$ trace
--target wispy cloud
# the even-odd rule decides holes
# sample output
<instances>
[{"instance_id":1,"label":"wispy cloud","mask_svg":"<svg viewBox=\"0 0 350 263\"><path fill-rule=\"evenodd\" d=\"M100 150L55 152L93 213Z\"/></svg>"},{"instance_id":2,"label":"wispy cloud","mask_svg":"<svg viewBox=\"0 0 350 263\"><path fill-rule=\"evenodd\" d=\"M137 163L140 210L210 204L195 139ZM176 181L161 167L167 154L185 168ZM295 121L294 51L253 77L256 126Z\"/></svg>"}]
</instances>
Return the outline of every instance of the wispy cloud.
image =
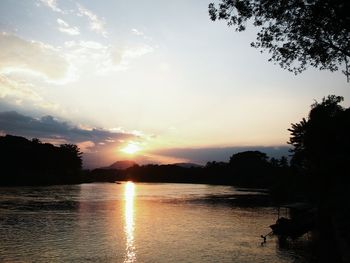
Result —
<instances>
[{"instance_id":1,"label":"wispy cloud","mask_svg":"<svg viewBox=\"0 0 350 263\"><path fill-rule=\"evenodd\" d=\"M63 10L58 7L57 2L56 0L40 0L40 1L52 10L52 11L60 13L66 13Z\"/></svg>"},{"instance_id":2,"label":"wispy cloud","mask_svg":"<svg viewBox=\"0 0 350 263\"><path fill-rule=\"evenodd\" d=\"M12 79L0 74L0 99L5 100L7 103L14 104L17 106L29 105L34 106L47 111L57 111L59 108L59 104L51 102L43 98L39 93L34 90L34 85L30 83L25 81L21 81Z\"/></svg>"},{"instance_id":3,"label":"wispy cloud","mask_svg":"<svg viewBox=\"0 0 350 263\"><path fill-rule=\"evenodd\" d=\"M57 104L47 101L44 89L40 88L50 85L62 85L74 81L87 74L105 75L116 71L127 70L132 61L146 54L153 52L154 49L150 46L144 45L125 47L117 47L92 41L68 41L62 46L53 46L37 41L30 41L14 35L3 32L0 35L0 98L6 99L9 104L24 105L30 105L40 109L47 109L54 113L58 108ZM57 19L57 23L64 28L70 25L62 19Z\"/></svg>"},{"instance_id":4,"label":"wispy cloud","mask_svg":"<svg viewBox=\"0 0 350 263\"><path fill-rule=\"evenodd\" d=\"M67 61L61 53L59 49L43 43L35 41L29 41L14 35L1 32L0 37L0 99L4 101L8 104L24 107L35 108L51 112L56 112L60 109L58 104L46 99L42 87L51 83L57 83L66 79L69 69L69 65Z\"/></svg>"},{"instance_id":5,"label":"wispy cloud","mask_svg":"<svg viewBox=\"0 0 350 263\"><path fill-rule=\"evenodd\" d=\"M106 23L105 22L103 18L100 18L90 10L89 10L80 4L77 4L78 10L78 16L84 16L88 18L90 25L90 29L95 32L100 34L105 37L107 37L108 34L105 28Z\"/></svg>"},{"instance_id":6,"label":"wispy cloud","mask_svg":"<svg viewBox=\"0 0 350 263\"><path fill-rule=\"evenodd\" d=\"M79 75L84 71L93 72L99 75L108 73L108 72L124 70L128 69L131 61L154 51L153 47L146 45L131 46L127 47L107 45L93 41L65 41L66 57L67 59Z\"/></svg>"},{"instance_id":7,"label":"wispy cloud","mask_svg":"<svg viewBox=\"0 0 350 263\"><path fill-rule=\"evenodd\" d=\"M152 38L151 37L146 35L145 33L138 29L134 28L132 28L131 31L131 33L137 36L142 38L147 41L152 41Z\"/></svg>"},{"instance_id":8,"label":"wispy cloud","mask_svg":"<svg viewBox=\"0 0 350 263\"><path fill-rule=\"evenodd\" d=\"M140 31L137 29L133 28L132 30L131 28L131 32L136 35L139 36L144 36L144 33Z\"/></svg>"},{"instance_id":9,"label":"wispy cloud","mask_svg":"<svg viewBox=\"0 0 350 263\"><path fill-rule=\"evenodd\" d=\"M63 20L58 18L57 21L59 28L58 26L59 31L70 35L79 35L80 33L80 31L78 27L74 26L70 26L67 22Z\"/></svg>"},{"instance_id":10,"label":"wispy cloud","mask_svg":"<svg viewBox=\"0 0 350 263\"><path fill-rule=\"evenodd\" d=\"M68 64L64 57L60 54L58 50L51 46L37 41L28 41L21 38L20 37L2 32L0 35L0 73L7 74L21 71L30 74L40 74L49 79L55 80L64 78L68 69Z\"/></svg>"}]
</instances>

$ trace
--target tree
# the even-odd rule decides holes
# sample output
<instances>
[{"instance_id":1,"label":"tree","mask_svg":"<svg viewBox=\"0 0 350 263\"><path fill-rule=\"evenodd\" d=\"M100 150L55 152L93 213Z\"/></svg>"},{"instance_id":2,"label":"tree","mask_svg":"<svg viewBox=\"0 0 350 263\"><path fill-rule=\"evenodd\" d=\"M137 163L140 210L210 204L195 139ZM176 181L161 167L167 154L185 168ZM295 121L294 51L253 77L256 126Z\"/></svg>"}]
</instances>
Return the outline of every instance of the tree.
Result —
<instances>
[{"instance_id":1,"label":"tree","mask_svg":"<svg viewBox=\"0 0 350 263\"><path fill-rule=\"evenodd\" d=\"M0 158L1 162L0 171L0 185L31 185L52 184L75 183L82 182L81 172L82 170L82 154L77 146L72 144L64 144L59 147L48 143L43 143L39 140L35 138L31 140L17 136L7 135L5 136L0 136Z\"/></svg>"},{"instance_id":2,"label":"tree","mask_svg":"<svg viewBox=\"0 0 350 263\"><path fill-rule=\"evenodd\" d=\"M350 54L350 6L349 1L343 0L291 0L287 1L267 0L221 0L217 6L213 3L209 4L209 15L212 20L225 20L229 26L235 26L236 31L245 31L248 21L252 21L253 25L260 28L256 41L250 45L263 50L266 49L271 55L270 61L276 61L281 67L297 74L300 73L310 66L324 70L337 71L339 67L343 67L343 72L349 82L350 72L349 64Z\"/></svg>"},{"instance_id":3,"label":"tree","mask_svg":"<svg viewBox=\"0 0 350 263\"><path fill-rule=\"evenodd\" d=\"M241 167L245 169L249 168L250 167L260 167L268 165L268 157L265 153L258 151L244 151L246 152L241 152L233 155L230 157L229 164L230 166L234 166Z\"/></svg>"},{"instance_id":4,"label":"tree","mask_svg":"<svg viewBox=\"0 0 350 263\"><path fill-rule=\"evenodd\" d=\"M61 159L63 168L67 171L76 173L77 172L81 170L82 166L82 153L77 145L71 144L61 144L59 148L61 155Z\"/></svg>"},{"instance_id":5,"label":"tree","mask_svg":"<svg viewBox=\"0 0 350 263\"><path fill-rule=\"evenodd\" d=\"M243 185L243 186L266 187L270 186L273 180L273 176L271 172L271 166L268 160L268 156L264 153L259 151L245 151L234 154L230 157L229 164L229 168L231 172L232 176L232 184Z\"/></svg>"},{"instance_id":6,"label":"tree","mask_svg":"<svg viewBox=\"0 0 350 263\"><path fill-rule=\"evenodd\" d=\"M279 164L279 167L284 168L288 168L289 166L287 157L283 156L278 160Z\"/></svg>"},{"instance_id":7,"label":"tree","mask_svg":"<svg viewBox=\"0 0 350 263\"><path fill-rule=\"evenodd\" d=\"M339 103L343 101L343 97L333 95L329 95L327 98L323 98L322 102L316 102L311 106L311 110L307 119L303 118L300 123L292 124L291 132L291 137L289 142L293 147L292 152L293 154L291 162L292 166L297 168L308 176L312 182L316 182L323 187L329 187L333 184L338 184L348 178L345 171L349 171L350 155L350 109L343 108Z\"/></svg>"}]
</instances>

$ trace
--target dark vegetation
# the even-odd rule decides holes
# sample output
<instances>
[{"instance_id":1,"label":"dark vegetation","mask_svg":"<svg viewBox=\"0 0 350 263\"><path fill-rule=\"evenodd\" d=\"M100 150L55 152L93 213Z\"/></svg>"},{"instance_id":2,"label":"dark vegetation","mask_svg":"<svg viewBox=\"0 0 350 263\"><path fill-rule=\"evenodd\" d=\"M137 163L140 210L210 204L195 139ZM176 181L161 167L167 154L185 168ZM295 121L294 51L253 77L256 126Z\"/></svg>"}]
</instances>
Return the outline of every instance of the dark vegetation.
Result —
<instances>
[{"instance_id":1,"label":"dark vegetation","mask_svg":"<svg viewBox=\"0 0 350 263\"><path fill-rule=\"evenodd\" d=\"M270 192L280 201L285 200L302 199L314 205L318 211L316 232L319 237L316 241L317 255L315 262L350 262L350 228L348 223L350 216L350 181L349 177L350 167L350 109L345 109L338 104L344 99L333 95L326 98L320 103L314 103L307 119L303 119L298 123L292 124L290 143L293 147L290 167L292 176ZM244 31L249 24L259 29L256 40L250 45L263 51L267 50L271 56L269 60L296 74L300 73L310 66L324 70L336 71L341 68L349 83L350 75L349 59L350 55L350 2L343 0L293 0L287 1L265 0L219 0L218 4L209 3L209 15L212 20L224 20L237 31Z\"/></svg>"},{"instance_id":2,"label":"dark vegetation","mask_svg":"<svg viewBox=\"0 0 350 263\"><path fill-rule=\"evenodd\" d=\"M72 144L65 144L57 146L47 143L43 143L36 139L29 140L18 136L7 135L0 137L0 148L1 168L0 185L39 185L99 182L111 182L127 180L146 182L167 182L221 184L260 188L266 188L277 185L291 175L287 160L284 156L279 160L273 158L269 159L266 154L258 151L248 151L235 154L230 158L229 162L208 162L205 167L182 164L159 165L153 164L140 166L132 162L117 162L109 167L96 169L89 171L82 171L82 154L77 146Z\"/></svg>"},{"instance_id":3,"label":"dark vegetation","mask_svg":"<svg viewBox=\"0 0 350 263\"><path fill-rule=\"evenodd\" d=\"M244 31L249 23L249 22L260 30L257 35L256 41L250 44L253 47L268 51L271 55L270 61L277 63L283 68L293 72L296 74L302 72L309 66L315 67L324 70L336 71L341 67L343 72L349 81L350 73L349 63L350 55L350 2L343 0L291 0L287 1L265 0L220 0L217 5L211 3L209 6L209 13L212 20L225 20L229 26L235 27L236 31Z\"/></svg>"},{"instance_id":4,"label":"dark vegetation","mask_svg":"<svg viewBox=\"0 0 350 263\"><path fill-rule=\"evenodd\" d=\"M60 184L65 184L78 183L82 181L82 164L81 153L76 145L70 144L65 144L57 146L47 143L43 143L36 139L28 140L22 137L8 135L4 136L0 136L0 158L1 162L0 169L0 185L37 185Z\"/></svg>"},{"instance_id":5,"label":"dark vegetation","mask_svg":"<svg viewBox=\"0 0 350 263\"><path fill-rule=\"evenodd\" d=\"M304 198L318 209L317 219L317 226L315 230L316 236L315 242L317 247L317 252L318 262L350 262L350 228L349 224L350 212L350 180L349 176L350 168L350 108L345 109L338 104L344 99L341 97L332 95L325 98L321 103L315 102L312 106L308 118L302 120L298 123L292 125L290 142L293 146L293 156L291 162L296 177L299 177L299 184L294 186L295 191L303 194Z\"/></svg>"},{"instance_id":6,"label":"dark vegetation","mask_svg":"<svg viewBox=\"0 0 350 263\"><path fill-rule=\"evenodd\" d=\"M183 167L175 164L161 165L150 164L141 166L135 165L124 170L112 169L96 169L91 171L90 175L93 180L99 179L105 181L119 181L131 180L137 182L166 182L189 183L199 183L214 184L233 185L245 187L266 188L280 183L290 176L288 164L284 156L279 160L272 158L270 161L266 154L258 151L247 151L232 155L229 162L209 162L203 167Z\"/></svg>"}]
</instances>

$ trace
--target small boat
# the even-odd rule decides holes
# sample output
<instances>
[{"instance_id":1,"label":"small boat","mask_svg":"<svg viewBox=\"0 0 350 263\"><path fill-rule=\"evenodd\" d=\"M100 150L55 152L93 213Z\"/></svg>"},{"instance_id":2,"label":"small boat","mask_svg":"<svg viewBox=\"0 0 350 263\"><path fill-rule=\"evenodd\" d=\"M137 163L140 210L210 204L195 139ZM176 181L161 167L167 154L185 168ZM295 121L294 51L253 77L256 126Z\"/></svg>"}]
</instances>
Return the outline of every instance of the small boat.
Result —
<instances>
[{"instance_id":1,"label":"small boat","mask_svg":"<svg viewBox=\"0 0 350 263\"><path fill-rule=\"evenodd\" d=\"M275 224L271 225L272 233L280 238L284 239L289 238L295 239L299 237L312 230L315 226L316 210L311 205L304 203L295 203L293 204L283 205L278 208L278 218ZM286 209L285 217L281 217L281 208Z\"/></svg>"}]
</instances>

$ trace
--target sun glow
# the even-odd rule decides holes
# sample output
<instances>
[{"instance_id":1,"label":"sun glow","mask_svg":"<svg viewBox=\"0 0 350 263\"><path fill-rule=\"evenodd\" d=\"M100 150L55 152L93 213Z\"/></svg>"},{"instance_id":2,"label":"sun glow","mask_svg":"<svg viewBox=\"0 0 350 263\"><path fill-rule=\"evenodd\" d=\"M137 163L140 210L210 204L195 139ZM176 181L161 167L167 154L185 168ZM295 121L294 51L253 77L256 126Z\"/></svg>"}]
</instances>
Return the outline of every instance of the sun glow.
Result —
<instances>
[{"instance_id":1,"label":"sun glow","mask_svg":"<svg viewBox=\"0 0 350 263\"><path fill-rule=\"evenodd\" d=\"M129 142L127 146L121 149L122 152L129 154L134 154L139 151L141 150L140 146L138 146L140 145L134 142Z\"/></svg>"}]
</instances>

